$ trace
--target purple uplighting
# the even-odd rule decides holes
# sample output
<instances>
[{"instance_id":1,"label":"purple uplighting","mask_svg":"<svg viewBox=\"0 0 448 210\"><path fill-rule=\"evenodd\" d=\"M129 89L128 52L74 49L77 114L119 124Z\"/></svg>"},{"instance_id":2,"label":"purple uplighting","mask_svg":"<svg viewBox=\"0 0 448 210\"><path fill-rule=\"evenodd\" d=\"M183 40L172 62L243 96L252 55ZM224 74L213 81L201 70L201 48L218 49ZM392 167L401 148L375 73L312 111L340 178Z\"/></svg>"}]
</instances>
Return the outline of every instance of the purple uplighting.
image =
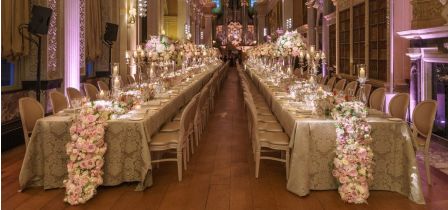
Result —
<instances>
[{"instance_id":1,"label":"purple uplighting","mask_svg":"<svg viewBox=\"0 0 448 210\"><path fill-rule=\"evenodd\" d=\"M71 0L65 2L65 39L65 79L64 81L65 87L71 87L75 88L79 90L80 82L80 0Z\"/></svg>"}]
</instances>

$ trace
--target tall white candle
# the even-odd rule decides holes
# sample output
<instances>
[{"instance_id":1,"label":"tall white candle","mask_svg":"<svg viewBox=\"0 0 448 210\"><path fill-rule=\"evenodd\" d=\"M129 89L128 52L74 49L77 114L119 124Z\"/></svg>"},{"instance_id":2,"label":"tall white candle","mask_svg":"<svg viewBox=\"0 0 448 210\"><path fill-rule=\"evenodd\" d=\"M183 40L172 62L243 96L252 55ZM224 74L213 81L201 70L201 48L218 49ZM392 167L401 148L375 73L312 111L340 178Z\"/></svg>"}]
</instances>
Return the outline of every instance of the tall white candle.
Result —
<instances>
[{"instance_id":1,"label":"tall white candle","mask_svg":"<svg viewBox=\"0 0 448 210\"><path fill-rule=\"evenodd\" d=\"M114 80L114 88L116 89L120 88L120 81L118 77L117 76Z\"/></svg>"},{"instance_id":2,"label":"tall white candle","mask_svg":"<svg viewBox=\"0 0 448 210\"><path fill-rule=\"evenodd\" d=\"M113 67L113 73L112 71L113 75L113 76L117 76L118 74L118 66L116 65L114 66Z\"/></svg>"},{"instance_id":3,"label":"tall white candle","mask_svg":"<svg viewBox=\"0 0 448 210\"><path fill-rule=\"evenodd\" d=\"M359 73L359 77L361 78L365 78L366 77L366 73L364 67L360 67Z\"/></svg>"}]
</instances>

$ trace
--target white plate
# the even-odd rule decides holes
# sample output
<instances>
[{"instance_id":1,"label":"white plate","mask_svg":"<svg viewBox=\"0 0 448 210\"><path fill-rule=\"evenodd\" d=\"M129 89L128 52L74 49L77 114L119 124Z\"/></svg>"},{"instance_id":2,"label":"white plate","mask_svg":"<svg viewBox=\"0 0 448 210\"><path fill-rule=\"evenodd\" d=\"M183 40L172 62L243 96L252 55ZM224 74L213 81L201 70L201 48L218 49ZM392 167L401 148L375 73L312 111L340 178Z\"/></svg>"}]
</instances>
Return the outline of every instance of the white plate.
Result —
<instances>
[{"instance_id":1,"label":"white plate","mask_svg":"<svg viewBox=\"0 0 448 210\"><path fill-rule=\"evenodd\" d=\"M76 111L82 109L80 107L78 108L67 108L63 110L63 112L68 113L75 113Z\"/></svg>"},{"instance_id":2,"label":"white plate","mask_svg":"<svg viewBox=\"0 0 448 210\"><path fill-rule=\"evenodd\" d=\"M128 118L128 120L133 121L139 121L144 119L144 117L140 117L135 116Z\"/></svg>"},{"instance_id":3,"label":"white plate","mask_svg":"<svg viewBox=\"0 0 448 210\"><path fill-rule=\"evenodd\" d=\"M402 121L402 119L400 118L386 118L390 121L394 121L395 122Z\"/></svg>"}]
</instances>

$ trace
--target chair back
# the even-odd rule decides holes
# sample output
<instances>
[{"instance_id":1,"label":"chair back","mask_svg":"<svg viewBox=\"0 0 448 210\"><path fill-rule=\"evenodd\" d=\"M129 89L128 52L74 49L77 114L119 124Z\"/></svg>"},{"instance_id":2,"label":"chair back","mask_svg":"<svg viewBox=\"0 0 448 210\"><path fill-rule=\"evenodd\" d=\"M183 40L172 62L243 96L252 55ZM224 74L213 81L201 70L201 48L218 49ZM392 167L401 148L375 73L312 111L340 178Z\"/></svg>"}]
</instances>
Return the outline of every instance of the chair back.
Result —
<instances>
[{"instance_id":1,"label":"chair back","mask_svg":"<svg viewBox=\"0 0 448 210\"><path fill-rule=\"evenodd\" d=\"M406 120L406 115L409 103L409 94L405 93L398 93L390 100L388 108L389 113L392 117L399 118Z\"/></svg>"},{"instance_id":2,"label":"chair back","mask_svg":"<svg viewBox=\"0 0 448 210\"><path fill-rule=\"evenodd\" d=\"M338 81L334 86L333 90L339 91L344 90L345 85L346 83L346 79L342 79Z\"/></svg>"},{"instance_id":3,"label":"chair back","mask_svg":"<svg viewBox=\"0 0 448 210\"><path fill-rule=\"evenodd\" d=\"M133 75L127 75L127 78L126 76L128 83L128 84L132 84L135 83L135 79L131 76Z\"/></svg>"},{"instance_id":4,"label":"chair back","mask_svg":"<svg viewBox=\"0 0 448 210\"><path fill-rule=\"evenodd\" d=\"M196 111L195 118L196 120L200 120L202 115L201 114L202 112L206 107L205 108L208 97L209 99L210 89L210 85L206 84L208 85L204 86L200 93L198 95L198 103Z\"/></svg>"},{"instance_id":5,"label":"chair back","mask_svg":"<svg viewBox=\"0 0 448 210\"><path fill-rule=\"evenodd\" d=\"M72 101L75 99L81 99L82 97L82 95L80 91L76 89L71 87L67 87L66 90L67 95L69 100L70 105L73 106Z\"/></svg>"},{"instance_id":6,"label":"chair back","mask_svg":"<svg viewBox=\"0 0 448 210\"><path fill-rule=\"evenodd\" d=\"M98 90L94 85L88 83L84 83L84 89L87 97L89 97L91 101L97 100Z\"/></svg>"},{"instance_id":7,"label":"chair back","mask_svg":"<svg viewBox=\"0 0 448 210\"><path fill-rule=\"evenodd\" d=\"M414 108L412 117L414 127L418 133L426 138L427 137L432 134L433 124L434 122L437 109L437 102L433 100L426 100L421 102Z\"/></svg>"},{"instance_id":8,"label":"chair back","mask_svg":"<svg viewBox=\"0 0 448 210\"><path fill-rule=\"evenodd\" d=\"M42 106L38 101L33 98L29 97L24 97L19 99L19 109L23 132L25 139L25 144L27 145L29 141L29 135L33 130L35 126L37 120L44 117L44 110Z\"/></svg>"},{"instance_id":9,"label":"chair back","mask_svg":"<svg viewBox=\"0 0 448 210\"><path fill-rule=\"evenodd\" d=\"M320 82L321 85L323 85L327 82L328 76L329 75L325 75Z\"/></svg>"},{"instance_id":10,"label":"chair back","mask_svg":"<svg viewBox=\"0 0 448 210\"><path fill-rule=\"evenodd\" d=\"M106 92L109 91L109 87L105 82L101 81L97 81L97 85L98 85L100 91Z\"/></svg>"},{"instance_id":11,"label":"chair back","mask_svg":"<svg viewBox=\"0 0 448 210\"><path fill-rule=\"evenodd\" d=\"M328 81L327 85L326 85L331 91L333 88L334 84L336 80L336 77L331 77Z\"/></svg>"},{"instance_id":12,"label":"chair back","mask_svg":"<svg viewBox=\"0 0 448 210\"><path fill-rule=\"evenodd\" d=\"M322 74L318 74L316 78L316 82L319 84L320 84L323 78L323 75Z\"/></svg>"},{"instance_id":13,"label":"chair back","mask_svg":"<svg viewBox=\"0 0 448 210\"><path fill-rule=\"evenodd\" d=\"M53 114L55 114L67 108L68 108L68 103L67 99L64 94L61 93L57 91L54 91L49 94L50 95L50 99L52 106L53 110Z\"/></svg>"},{"instance_id":14,"label":"chair back","mask_svg":"<svg viewBox=\"0 0 448 210\"><path fill-rule=\"evenodd\" d=\"M382 111L384 110L385 96L386 89L384 88L377 88L372 92L370 96L369 103L370 108L376 109L377 110Z\"/></svg>"},{"instance_id":15,"label":"chair back","mask_svg":"<svg viewBox=\"0 0 448 210\"><path fill-rule=\"evenodd\" d=\"M197 108L198 102L198 98L199 94L196 94L192 99L187 105L182 113L180 121L180 128L179 132L180 141L178 145L178 150L181 149L183 144L188 136L190 132L194 128L193 124Z\"/></svg>"},{"instance_id":16,"label":"chair back","mask_svg":"<svg viewBox=\"0 0 448 210\"><path fill-rule=\"evenodd\" d=\"M258 136L258 122L256 110L254 102L250 99L252 97L249 97L244 99L247 110L247 113L249 125L249 131L251 139L253 152L255 149L259 147Z\"/></svg>"},{"instance_id":17,"label":"chair back","mask_svg":"<svg viewBox=\"0 0 448 210\"><path fill-rule=\"evenodd\" d=\"M346 86L344 90L347 95L349 95L354 96L356 92L358 82L357 84L357 81L352 81L350 82L346 85Z\"/></svg>"}]
</instances>

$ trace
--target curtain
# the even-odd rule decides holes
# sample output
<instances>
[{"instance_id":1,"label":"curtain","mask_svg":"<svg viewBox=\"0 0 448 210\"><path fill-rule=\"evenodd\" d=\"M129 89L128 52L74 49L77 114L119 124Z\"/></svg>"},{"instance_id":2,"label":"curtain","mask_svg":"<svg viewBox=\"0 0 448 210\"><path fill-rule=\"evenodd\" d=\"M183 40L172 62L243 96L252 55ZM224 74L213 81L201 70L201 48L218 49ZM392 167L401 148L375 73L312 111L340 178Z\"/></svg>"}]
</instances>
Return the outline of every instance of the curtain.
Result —
<instances>
[{"instance_id":1,"label":"curtain","mask_svg":"<svg viewBox=\"0 0 448 210\"><path fill-rule=\"evenodd\" d=\"M102 23L101 13L102 11L101 4L101 0L86 0L85 3L85 42L86 46L85 51L85 55L87 60L95 60L101 56L102 52L102 38L104 27Z\"/></svg>"},{"instance_id":2,"label":"curtain","mask_svg":"<svg viewBox=\"0 0 448 210\"><path fill-rule=\"evenodd\" d=\"M29 49L29 41L23 38L19 32L18 28L20 24L25 24L29 23L30 17L29 4L29 0L1 0L1 13L2 11L1 19L2 41L2 58L13 59L19 56L23 56L28 55ZM27 33L26 28L23 32Z\"/></svg>"}]
</instances>

